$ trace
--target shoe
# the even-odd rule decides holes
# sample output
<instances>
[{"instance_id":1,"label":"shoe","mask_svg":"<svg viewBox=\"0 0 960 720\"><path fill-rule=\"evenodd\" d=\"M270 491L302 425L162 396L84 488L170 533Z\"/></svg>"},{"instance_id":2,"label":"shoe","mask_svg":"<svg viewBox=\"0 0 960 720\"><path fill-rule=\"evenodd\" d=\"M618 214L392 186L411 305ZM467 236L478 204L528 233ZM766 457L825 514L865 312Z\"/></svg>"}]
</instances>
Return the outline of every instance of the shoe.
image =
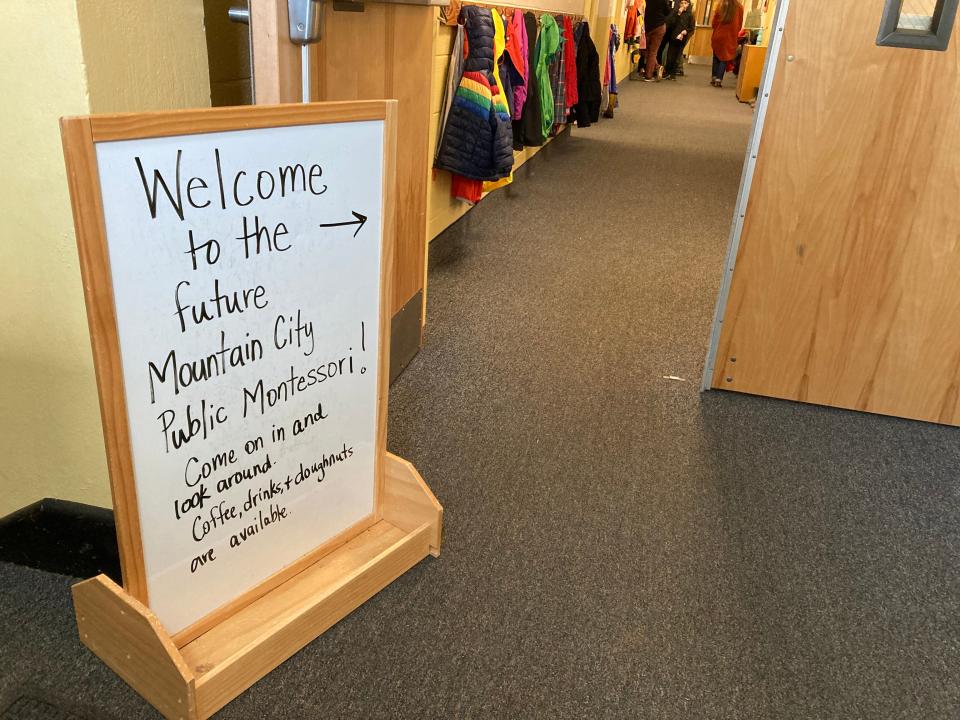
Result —
<instances>
[{"instance_id":1,"label":"shoe","mask_svg":"<svg viewBox=\"0 0 960 720\"><path fill-rule=\"evenodd\" d=\"M667 75L662 78L665 80L675 81L676 80L676 76L674 75Z\"/></svg>"},{"instance_id":2,"label":"shoe","mask_svg":"<svg viewBox=\"0 0 960 720\"><path fill-rule=\"evenodd\" d=\"M643 80L643 82L657 82L657 79L655 78L648 78L644 77Z\"/></svg>"}]
</instances>

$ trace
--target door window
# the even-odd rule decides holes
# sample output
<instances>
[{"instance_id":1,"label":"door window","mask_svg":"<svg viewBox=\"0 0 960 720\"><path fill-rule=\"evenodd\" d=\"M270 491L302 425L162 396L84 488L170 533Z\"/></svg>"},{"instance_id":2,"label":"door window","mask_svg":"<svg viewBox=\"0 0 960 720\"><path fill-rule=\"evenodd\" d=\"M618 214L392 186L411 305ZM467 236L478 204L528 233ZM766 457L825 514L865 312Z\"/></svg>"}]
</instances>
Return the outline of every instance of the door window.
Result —
<instances>
[{"instance_id":1,"label":"door window","mask_svg":"<svg viewBox=\"0 0 960 720\"><path fill-rule=\"evenodd\" d=\"M945 50L948 45L957 9L958 0L886 0L877 41L877 45L895 47L934 50Z\"/></svg>"}]
</instances>

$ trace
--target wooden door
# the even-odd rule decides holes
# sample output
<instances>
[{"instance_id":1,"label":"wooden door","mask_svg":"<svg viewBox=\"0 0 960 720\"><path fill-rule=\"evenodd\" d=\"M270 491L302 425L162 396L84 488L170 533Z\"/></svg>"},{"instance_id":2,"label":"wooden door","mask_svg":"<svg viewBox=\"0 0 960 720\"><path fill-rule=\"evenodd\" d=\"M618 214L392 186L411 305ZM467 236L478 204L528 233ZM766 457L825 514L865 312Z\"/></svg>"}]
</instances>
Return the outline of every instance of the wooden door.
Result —
<instances>
[{"instance_id":1,"label":"wooden door","mask_svg":"<svg viewBox=\"0 0 960 720\"><path fill-rule=\"evenodd\" d=\"M332 2L325 3L325 15L321 42L311 47L312 95L315 101L398 99L397 125L398 131L395 194L395 228L394 269L391 294L392 302L391 378L395 377L420 349L424 317L426 281L427 184L431 158L428 140L431 120L430 101L436 22L435 0L419 0L414 4L365 3L361 12L335 10ZM301 95L300 49L289 42L287 0L255 0L251 7L256 103L299 102Z\"/></svg>"},{"instance_id":2,"label":"wooden door","mask_svg":"<svg viewBox=\"0 0 960 720\"><path fill-rule=\"evenodd\" d=\"M430 97L433 63L433 37L436 26L436 8L423 5L366 3L363 12L342 12L334 10L333 3L326 3L325 36L316 47L315 95L320 100L331 101L391 98L399 101L396 196L396 263L392 290L394 315L400 312L416 297L415 319L420 321L425 275L427 185L431 155L428 145L430 122Z\"/></svg>"},{"instance_id":3,"label":"wooden door","mask_svg":"<svg viewBox=\"0 0 960 720\"><path fill-rule=\"evenodd\" d=\"M789 4L754 176L711 380L711 387L956 425L960 420L960 82L957 37L945 52L876 46L884 0L798 0Z\"/></svg>"}]
</instances>

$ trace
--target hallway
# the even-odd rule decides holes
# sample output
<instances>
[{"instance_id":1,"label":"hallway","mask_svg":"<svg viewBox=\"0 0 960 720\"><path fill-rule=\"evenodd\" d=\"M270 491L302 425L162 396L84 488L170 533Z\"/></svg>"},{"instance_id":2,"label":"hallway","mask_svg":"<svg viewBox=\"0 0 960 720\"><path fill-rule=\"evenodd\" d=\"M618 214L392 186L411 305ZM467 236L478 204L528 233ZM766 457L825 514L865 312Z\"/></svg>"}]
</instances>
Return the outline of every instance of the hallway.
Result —
<instances>
[{"instance_id":1,"label":"hallway","mask_svg":"<svg viewBox=\"0 0 960 720\"><path fill-rule=\"evenodd\" d=\"M956 483L960 446L953 428L720 392L699 394L700 377L752 112L734 99L732 87L711 88L705 67L693 67L676 83L645 84L623 80L617 117L553 142L518 172L513 187L493 194L431 244L426 345L391 390L389 448L414 463L446 509L443 555L420 564L220 712L221 718L610 718L731 719L955 717L960 707L960 495ZM83 718L156 717L153 711L76 641L67 579L0 563L0 621L22 640L0 643L1 693L25 682L75 704Z\"/></svg>"},{"instance_id":2,"label":"hallway","mask_svg":"<svg viewBox=\"0 0 960 720\"><path fill-rule=\"evenodd\" d=\"M957 604L960 501L954 482L960 447L951 428L731 394L697 392L752 112L733 98L733 76L722 91L709 87L706 68L694 67L676 83L621 82L622 104L615 117L558 142L521 171L511 194L493 195L432 245L426 348L392 390L391 447L415 461L446 507L445 551L410 608L441 620L439 637L424 623L423 695L460 696L458 706L474 717L824 718L953 717L960 706ZM394 698L413 714L416 700Z\"/></svg>"}]
</instances>

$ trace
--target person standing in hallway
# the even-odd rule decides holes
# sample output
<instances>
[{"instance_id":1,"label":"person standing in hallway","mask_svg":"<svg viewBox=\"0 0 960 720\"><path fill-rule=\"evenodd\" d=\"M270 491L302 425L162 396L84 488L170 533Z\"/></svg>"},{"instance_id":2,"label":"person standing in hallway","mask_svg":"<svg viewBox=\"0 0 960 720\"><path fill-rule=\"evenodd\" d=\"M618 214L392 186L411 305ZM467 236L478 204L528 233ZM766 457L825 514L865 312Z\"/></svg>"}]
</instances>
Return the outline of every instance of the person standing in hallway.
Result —
<instances>
[{"instance_id":1,"label":"person standing in hallway","mask_svg":"<svg viewBox=\"0 0 960 720\"><path fill-rule=\"evenodd\" d=\"M690 0L679 0L676 7L668 17L666 24L667 32L666 37L667 47L664 71L665 79L675 79L677 68L683 52L695 29L695 23L694 12Z\"/></svg>"},{"instance_id":2,"label":"person standing in hallway","mask_svg":"<svg viewBox=\"0 0 960 720\"><path fill-rule=\"evenodd\" d=\"M647 0L644 12L644 25L646 37L646 45L645 82L651 82L656 80L658 51L666 32L666 20L670 12L669 0Z\"/></svg>"},{"instance_id":3,"label":"person standing in hallway","mask_svg":"<svg viewBox=\"0 0 960 720\"><path fill-rule=\"evenodd\" d=\"M738 35L743 24L743 7L738 0L720 0L712 19L713 37L712 35L713 67L711 84L717 87L721 87L724 74L728 62L735 58L738 45Z\"/></svg>"}]
</instances>

